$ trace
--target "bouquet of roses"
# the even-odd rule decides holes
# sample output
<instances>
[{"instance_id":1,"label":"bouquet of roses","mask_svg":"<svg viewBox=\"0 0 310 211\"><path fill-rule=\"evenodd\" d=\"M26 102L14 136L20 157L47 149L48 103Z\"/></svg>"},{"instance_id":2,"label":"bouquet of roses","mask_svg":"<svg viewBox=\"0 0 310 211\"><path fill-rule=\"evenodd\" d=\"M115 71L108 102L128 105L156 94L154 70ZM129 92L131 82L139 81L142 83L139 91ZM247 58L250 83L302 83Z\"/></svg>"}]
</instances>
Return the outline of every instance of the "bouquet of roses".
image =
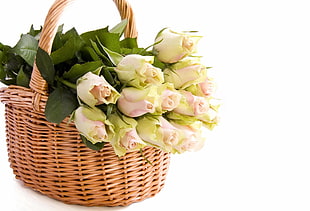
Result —
<instances>
[{"instance_id":1,"label":"bouquet of roses","mask_svg":"<svg viewBox=\"0 0 310 211\"><path fill-rule=\"evenodd\" d=\"M202 38L193 32L181 33L166 28L159 32L155 39L155 43L146 48L139 48L135 38L121 38L127 22L123 21L109 31L108 27L79 35L74 28L65 33L60 25L54 40L51 55L38 47L38 42L41 30L34 30L32 26L30 32L22 36L14 48L0 44L0 80L7 85L15 84L21 86L29 87L29 82L33 65L36 64L42 76L49 83L49 96L45 109L45 114L48 121L55 123L61 123L69 115L81 135L82 140L90 149L99 150L104 147L105 143L110 143L118 156L123 156L127 152L140 149L147 145L159 148L167 152L176 153L182 153L186 151L195 151L201 148L204 142L203 128L213 129L218 121L217 111L218 106L213 97L214 85L213 80L206 74L209 68L200 63L200 57L192 55L196 52L198 42Z\"/></svg>"}]
</instances>

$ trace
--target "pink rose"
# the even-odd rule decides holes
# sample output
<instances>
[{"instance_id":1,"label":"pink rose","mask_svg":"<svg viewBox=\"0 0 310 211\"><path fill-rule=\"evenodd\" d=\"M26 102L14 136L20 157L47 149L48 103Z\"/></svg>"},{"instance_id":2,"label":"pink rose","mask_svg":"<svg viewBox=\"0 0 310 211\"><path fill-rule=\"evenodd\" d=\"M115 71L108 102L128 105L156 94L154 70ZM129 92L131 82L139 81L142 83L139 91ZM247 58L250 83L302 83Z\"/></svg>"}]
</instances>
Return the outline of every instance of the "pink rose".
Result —
<instances>
[{"instance_id":1,"label":"pink rose","mask_svg":"<svg viewBox=\"0 0 310 211\"><path fill-rule=\"evenodd\" d=\"M180 141L177 147L176 148L179 153L182 153L186 151L197 151L201 149L203 147L205 139L202 135L202 123L198 121L191 124L186 125L182 125L178 124L172 122L171 124L180 131L181 135L180 136Z\"/></svg>"},{"instance_id":2,"label":"pink rose","mask_svg":"<svg viewBox=\"0 0 310 211\"><path fill-rule=\"evenodd\" d=\"M141 116L147 113L154 113L158 97L157 90L155 86L150 86L150 87L143 89L139 89L131 87L125 88L123 89L121 93L121 97L119 99L117 104L120 111L124 114L130 117L136 117Z\"/></svg>"},{"instance_id":3,"label":"pink rose","mask_svg":"<svg viewBox=\"0 0 310 211\"><path fill-rule=\"evenodd\" d=\"M165 90L164 90L161 96L161 106L162 110L171 111L176 108L179 104L182 96L181 95L181 94L175 91L174 91L167 89Z\"/></svg>"},{"instance_id":4,"label":"pink rose","mask_svg":"<svg viewBox=\"0 0 310 211\"><path fill-rule=\"evenodd\" d=\"M203 95L204 94L205 96L209 96L212 95L215 89L215 85L214 85L213 81L207 78L208 79L203 82L198 84Z\"/></svg>"},{"instance_id":5,"label":"pink rose","mask_svg":"<svg viewBox=\"0 0 310 211\"><path fill-rule=\"evenodd\" d=\"M114 132L109 121L106 118L105 114L99 109L95 107L91 108L86 106L81 106L77 109L76 109L73 115L73 119L75 123L75 125L78 131L91 142L94 144L102 142L110 142L109 138Z\"/></svg>"},{"instance_id":6,"label":"pink rose","mask_svg":"<svg viewBox=\"0 0 310 211\"><path fill-rule=\"evenodd\" d=\"M183 95L182 99L180 103L173 111L177 113L186 115L191 116L196 116L204 114L208 112L209 108L209 104L206 98L204 97L196 96L194 95L190 92L182 90L180 90L180 93L183 94Z\"/></svg>"},{"instance_id":7,"label":"pink rose","mask_svg":"<svg viewBox=\"0 0 310 211\"><path fill-rule=\"evenodd\" d=\"M166 119L161 116L155 116L147 115L138 119L137 131L139 135L142 139L144 141L148 144L152 146L155 146L167 152L172 152L172 153L176 152L174 147L178 144L179 140L179 130L169 123Z\"/></svg>"},{"instance_id":8,"label":"pink rose","mask_svg":"<svg viewBox=\"0 0 310 211\"><path fill-rule=\"evenodd\" d=\"M79 98L85 103L90 106L100 105L105 103L106 104L111 104L109 103L115 104L120 95L115 88L114 88L107 82L103 76L99 76L91 72L89 72L85 74L85 75L78 79L77 86L77 93Z\"/></svg>"},{"instance_id":9,"label":"pink rose","mask_svg":"<svg viewBox=\"0 0 310 211\"><path fill-rule=\"evenodd\" d=\"M142 141L140 137L138 135L136 131L136 129L135 129L128 131L125 135L125 136L121 138L120 142L121 146L125 148L127 150L132 150L136 148L138 144L140 144Z\"/></svg>"}]
</instances>

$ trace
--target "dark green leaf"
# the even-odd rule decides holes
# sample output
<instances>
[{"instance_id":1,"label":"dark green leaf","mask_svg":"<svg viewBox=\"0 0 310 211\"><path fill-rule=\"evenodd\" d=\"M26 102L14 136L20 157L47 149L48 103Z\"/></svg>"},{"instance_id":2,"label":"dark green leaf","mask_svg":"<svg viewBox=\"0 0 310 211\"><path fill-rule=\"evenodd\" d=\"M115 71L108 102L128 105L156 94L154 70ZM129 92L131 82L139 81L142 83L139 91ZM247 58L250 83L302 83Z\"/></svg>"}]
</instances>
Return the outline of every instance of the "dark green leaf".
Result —
<instances>
[{"instance_id":1,"label":"dark green leaf","mask_svg":"<svg viewBox=\"0 0 310 211\"><path fill-rule=\"evenodd\" d=\"M115 52L121 53L120 52L120 38L118 34L111 33L107 32L103 33L102 33L97 36L102 44L107 48Z\"/></svg>"},{"instance_id":2,"label":"dark green leaf","mask_svg":"<svg viewBox=\"0 0 310 211\"><path fill-rule=\"evenodd\" d=\"M11 51L22 57L29 65L33 66L37 50L38 46L38 40L37 40L32 36L28 34L24 34L21 38L17 44Z\"/></svg>"},{"instance_id":3,"label":"dark green leaf","mask_svg":"<svg viewBox=\"0 0 310 211\"><path fill-rule=\"evenodd\" d=\"M6 56L5 63L6 63L5 67L4 67L7 72L7 75L10 77L16 77L21 67L22 66L26 64L24 60L20 56L16 55L13 53L8 53Z\"/></svg>"},{"instance_id":4,"label":"dark green leaf","mask_svg":"<svg viewBox=\"0 0 310 211\"><path fill-rule=\"evenodd\" d=\"M35 30L33 26L32 24L28 33L30 35L34 37L38 40L38 37L37 37L41 31L42 30L42 26L39 30Z\"/></svg>"},{"instance_id":5,"label":"dark green leaf","mask_svg":"<svg viewBox=\"0 0 310 211\"><path fill-rule=\"evenodd\" d=\"M105 143L105 142L98 143L94 144L88 140L87 139L87 138L82 135L80 135L82 142L89 148L93 150L99 151L100 150L104 147Z\"/></svg>"},{"instance_id":6,"label":"dark green leaf","mask_svg":"<svg viewBox=\"0 0 310 211\"><path fill-rule=\"evenodd\" d=\"M0 50L0 65L3 61L5 56L3 51Z\"/></svg>"},{"instance_id":7,"label":"dark green leaf","mask_svg":"<svg viewBox=\"0 0 310 211\"><path fill-rule=\"evenodd\" d=\"M52 48L52 52L53 52L62 47L64 43L61 38L62 36L63 26L65 25L60 25L57 30L57 34L56 32L53 42Z\"/></svg>"},{"instance_id":8,"label":"dark green leaf","mask_svg":"<svg viewBox=\"0 0 310 211\"><path fill-rule=\"evenodd\" d=\"M55 65L66 61L71 59L75 57L76 52L80 50L84 45L85 44L81 38L79 37L73 37L67 41L62 47L57 50L53 52L52 52L51 56L52 60Z\"/></svg>"},{"instance_id":9,"label":"dark green leaf","mask_svg":"<svg viewBox=\"0 0 310 211\"><path fill-rule=\"evenodd\" d=\"M145 55L145 49L143 48L131 48L133 49L129 48L122 48L121 51L121 53L126 55L131 54L136 54Z\"/></svg>"},{"instance_id":10,"label":"dark green leaf","mask_svg":"<svg viewBox=\"0 0 310 211\"><path fill-rule=\"evenodd\" d=\"M97 38L100 34L108 32L108 28L107 27L105 28L100 29L92 31L91 31L81 34L81 37L88 46L92 46L91 41L96 41L96 36Z\"/></svg>"},{"instance_id":11,"label":"dark green leaf","mask_svg":"<svg viewBox=\"0 0 310 211\"><path fill-rule=\"evenodd\" d=\"M16 82L18 86L21 86L29 88L30 77L26 74L25 73L23 70L23 68L22 66L16 78Z\"/></svg>"},{"instance_id":12,"label":"dark green leaf","mask_svg":"<svg viewBox=\"0 0 310 211\"><path fill-rule=\"evenodd\" d=\"M93 71L94 71L98 68L103 65L101 61L93 61L95 62L90 62L82 64L75 64L69 71L64 73L63 77L70 80L71 81L75 81L82 76L88 72Z\"/></svg>"},{"instance_id":13,"label":"dark green leaf","mask_svg":"<svg viewBox=\"0 0 310 211\"><path fill-rule=\"evenodd\" d=\"M113 86L116 84L116 79L115 81L112 75L112 72L110 71L111 67L104 67L102 71L102 74L107 81ZM114 72L114 68L112 66L112 68Z\"/></svg>"},{"instance_id":14,"label":"dark green leaf","mask_svg":"<svg viewBox=\"0 0 310 211\"><path fill-rule=\"evenodd\" d=\"M82 51L83 56L90 60L96 61L100 60L100 58L96 53L94 49L88 46L87 46L83 48Z\"/></svg>"},{"instance_id":15,"label":"dark green leaf","mask_svg":"<svg viewBox=\"0 0 310 211\"><path fill-rule=\"evenodd\" d=\"M67 41L73 38L80 38L80 36L76 30L77 29L73 28L71 29L61 36L61 39L66 42Z\"/></svg>"},{"instance_id":16,"label":"dark green leaf","mask_svg":"<svg viewBox=\"0 0 310 211\"><path fill-rule=\"evenodd\" d=\"M138 38L126 38L120 42L121 47L124 48L130 48L128 49L138 48L137 39Z\"/></svg>"},{"instance_id":17,"label":"dark green leaf","mask_svg":"<svg viewBox=\"0 0 310 211\"><path fill-rule=\"evenodd\" d=\"M107 56L103 53L105 51L101 50L103 51L102 53L98 46L96 42L92 41L91 40L91 44L97 55L99 55L102 59L104 63L105 64L109 66L110 66L114 65L112 63Z\"/></svg>"},{"instance_id":18,"label":"dark green leaf","mask_svg":"<svg viewBox=\"0 0 310 211\"><path fill-rule=\"evenodd\" d=\"M56 88L50 95L47 102L45 110L45 115L48 121L59 124L61 122L75 110L78 106L78 104L76 96L68 89L64 88L60 86L60 87Z\"/></svg>"},{"instance_id":19,"label":"dark green leaf","mask_svg":"<svg viewBox=\"0 0 310 211\"><path fill-rule=\"evenodd\" d=\"M5 73L4 68L2 64L1 63L0 61L0 79L1 81L5 80L6 76L6 71Z\"/></svg>"},{"instance_id":20,"label":"dark green leaf","mask_svg":"<svg viewBox=\"0 0 310 211\"><path fill-rule=\"evenodd\" d=\"M43 78L51 85L54 83L55 73L54 65L51 58L48 54L47 52L40 48L38 48L36 59L36 64Z\"/></svg>"},{"instance_id":21,"label":"dark green leaf","mask_svg":"<svg viewBox=\"0 0 310 211\"><path fill-rule=\"evenodd\" d=\"M110 33L114 33L119 34L120 37L123 33L128 23L128 21L129 20L125 19L123 20L118 24L110 30Z\"/></svg>"},{"instance_id":22,"label":"dark green leaf","mask_svg":"<svg viewBox=\"0 0 310 211\"><path fill-rule=\"evenodd\" d=\"M108 57L112 63L113 63L116 67L119 63L123 58L123 56L118 53L111 50L107 48L98 40L98 42L100 46Z\"/></svg>"}]
</instances>

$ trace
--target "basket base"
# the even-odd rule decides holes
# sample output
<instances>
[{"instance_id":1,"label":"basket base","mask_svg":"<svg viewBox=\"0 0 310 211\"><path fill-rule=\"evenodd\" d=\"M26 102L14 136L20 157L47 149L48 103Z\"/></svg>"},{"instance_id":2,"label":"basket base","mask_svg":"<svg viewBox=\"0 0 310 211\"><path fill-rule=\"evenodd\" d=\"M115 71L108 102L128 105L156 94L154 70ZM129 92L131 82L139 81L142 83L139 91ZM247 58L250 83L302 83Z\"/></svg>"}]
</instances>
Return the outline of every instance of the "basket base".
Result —
<instances>
[{"instance_id":1,"label":"basket base","mask_svg":"<svg viewBox=\"0 0 310 211\"><path fill-rule=\"evenodd\" d=\"M115 207L116 206L127 206L133 203L139 202L154 196L161 191L164 186L169 163L169 159L164 159L160 162L161 170L157 169L159 166L158 160L149 161L153 164L152 165L148 163L144 164L142 160L141 167L144 166L139 173L135 172L134 175L129 175L128 168L124 167L130 162L125 157L118 160L118 164L123 166L126 173L121 173L125 178L115 178L115 182L103 174L89 175L84 174L80 179L74 179L70 177L61 177L57 180L51 181L47 176L43 176L49 172L41 172L40 179L33 175L29 175L28 170L21 170L14 161L10 158L11 166L17 179L21 181L25 186L44 195L67 204L79 205L88 207L97 206ZM120 173L116 171L111 169L111 174L117 174ZM161 152L159 153L163 153L161 156L165 157L167 153ZM151 150L155 150L150 147L147 151ZM148 173L145 174L146 170Z\"/></svg>"}]
</instances>

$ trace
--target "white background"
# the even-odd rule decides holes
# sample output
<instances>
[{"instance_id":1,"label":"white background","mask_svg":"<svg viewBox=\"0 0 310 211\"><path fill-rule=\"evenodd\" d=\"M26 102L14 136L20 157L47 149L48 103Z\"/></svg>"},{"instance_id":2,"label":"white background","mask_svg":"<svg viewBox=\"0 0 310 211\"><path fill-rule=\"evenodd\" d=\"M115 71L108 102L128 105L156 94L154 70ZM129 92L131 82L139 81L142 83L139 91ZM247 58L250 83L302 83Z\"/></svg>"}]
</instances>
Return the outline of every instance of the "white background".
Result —
<instances>
[{"instance_id":1,"label":"white background","mask_svg":"<svg viewBox=\"0 0 310 211\"><path fill-rule=\"evenodd\" d=\"M91 208L69 205L50 199L24 187L15 180L7 160L3 118L1 121L0 166L0 209L8 211L115 210L157 210L256 211L306 211L310 210L310 117L309 84L310 60L309 1L303 0L192 0L188 1L170 0L156 0L150 1L130 0L136 14L140 45L144 47L152 43L156 33L165 26L173 27L182 30L198 30L205 38L201 41L200 54L204 56L204 61L207 66L213 66L212 71L218 84L218 96L222 99L221 124L210 135L204 148L200 152L173 156L171 166L165 188L155 197L125 208L113 208L97 207ZM0 0L0 42L14 46L22 32L27 32L30 25L41 26L52 0L12 0L8 1ZM118 23L119 19L112 1L89 0L85 1L79 0L67 10L62 19L67 29L74 26L81 32ZM2 104L0 112L4 113Z\"/></svg>"}]
</instances>

